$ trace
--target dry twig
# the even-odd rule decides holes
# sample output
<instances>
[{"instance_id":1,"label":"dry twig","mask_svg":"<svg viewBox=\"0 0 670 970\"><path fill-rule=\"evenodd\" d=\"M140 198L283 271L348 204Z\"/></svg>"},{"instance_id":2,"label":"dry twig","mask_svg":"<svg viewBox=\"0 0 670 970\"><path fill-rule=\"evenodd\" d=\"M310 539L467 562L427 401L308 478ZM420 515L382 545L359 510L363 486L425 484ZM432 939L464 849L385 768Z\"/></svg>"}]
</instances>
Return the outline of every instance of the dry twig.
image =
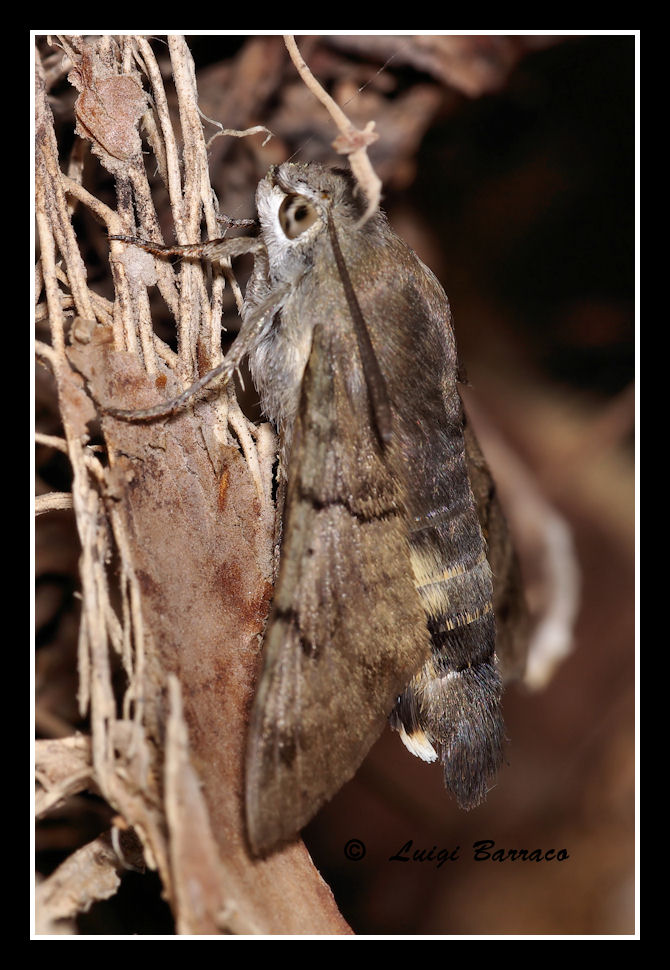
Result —
<instances>
[{"instance_id":1,"label":"dry twig","mask_svg":"<svg viewBox=\"0 0 670 970\"><path fill-rule=\"evenodd\" d=\"M285 42L290 55L302 79L310 90L326 108L340 131L340 136L332 143L337 153L348 155L351 168L358 184L363 191L368 201L367 209L361 220L362 224L377 210L381 197L382 183L372 167L367 152L367 147L378 139L378 134L373 130L376 122L370 121L363 130L357 129L342 110L324 89L314 76L301 56L293 35L285 35Z\"/></svg>"}]
</instances>

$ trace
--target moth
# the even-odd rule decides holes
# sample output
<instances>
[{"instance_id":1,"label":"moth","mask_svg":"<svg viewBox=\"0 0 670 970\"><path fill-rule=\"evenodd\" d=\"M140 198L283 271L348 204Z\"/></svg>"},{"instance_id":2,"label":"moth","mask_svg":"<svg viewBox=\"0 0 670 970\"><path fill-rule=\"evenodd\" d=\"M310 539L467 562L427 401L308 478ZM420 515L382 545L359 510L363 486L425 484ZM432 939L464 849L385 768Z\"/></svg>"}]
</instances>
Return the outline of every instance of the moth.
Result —
<instances>
[{"instance_id":1,"label":"moth","mask_svg":"<svg viewBox=\"0 0 670 970\"><path fill-rule=\"evenodd\" d=\"M250 717L246 761L246 821L251 850L262 855L292 838L355 772L388 721L411 753L426 761L441 760L446 786L462 808L470 809L482 802L501 764L505 729L501 709L502 681L497 659L492 574L470 476L464 413L458 389L459 368L449 303L439 281L392 229L382 211L362 222L367 202L347 171L316 164L284 163L259 182L256 198L260 229L259 239L204 244L191 250L207 257L253 251L256 263L246 293L242 328L221 369L230 375L245 355L264 411L280 431L279 480L284 497L279 569L263 646L263 665Z\"/></svg>"}]
</instances>

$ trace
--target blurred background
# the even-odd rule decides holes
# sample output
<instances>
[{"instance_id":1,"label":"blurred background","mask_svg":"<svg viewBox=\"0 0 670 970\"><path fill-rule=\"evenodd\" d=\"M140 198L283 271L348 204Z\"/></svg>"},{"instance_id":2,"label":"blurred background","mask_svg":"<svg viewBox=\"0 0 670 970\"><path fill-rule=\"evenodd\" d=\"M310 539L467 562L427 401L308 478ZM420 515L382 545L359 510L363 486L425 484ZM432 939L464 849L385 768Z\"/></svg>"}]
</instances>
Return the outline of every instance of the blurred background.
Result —
<instances>
[{"instance_id":1,"label":"blurred background","mask_svg":"<svg viewBox=\"0 0 670 970\"><path fill-rule=\"evenodd\" d=\"M444 791L440 768L414 759L389 729L354 778L303 833L310 852L355 933L364 934L626 934L634 932L634 827L635 602L634 587L635 169L635 40L633 36L297 37L310 68L358 126L374 118L380 138L369 154L384 184L384 205L395 228L441 279L452 305L461 359L467 374L466 402L516 531L529 602L536 618L568 586L562 629L573 650L558 664L545 663L543 690L512 684L505 693L506 763L484 806L462 813ZM253 190L269 165L291 158L334 161L332 123L296 75L280 36L190 36L203 114L232 129L264 124L275 136L263 147L263 136L212 141L210 171L222 212L234 218L254 216ZM76 726L77 541L70 512L45 515L37 525L37 714L40 737L58 736ZM79 918L82 933L171 932L171 919L154 875L127 874L116 897ZM49 873L66 854L107 826L103 805L83 798L61 818L53 815L38 831L39 867ZM548 576L536 542L523 527L529 494L562 529L564 568ZM51 95L64 160L77 151L71 116L76 91L57 72L62 53L42 42L39 48L53 72ZM105 234L85 210L75 216L92 288L111 297ZM472 844L492 840L495 849L567 850L566 861L473 861ZM67 490L68 469L62 456L38 449L39 489ZM38 368L37 408L41 431L56 433L57 417L48 375ZM101 198L114 199L112 182L92 157L85 157L86 186ZM411 839L413 850L458 850L456 861L389 861ZM166 239L170 240L169 207L156 189ZM351 852L344 849L355 838L366 848Z\"/></svg>"}]
</instances>

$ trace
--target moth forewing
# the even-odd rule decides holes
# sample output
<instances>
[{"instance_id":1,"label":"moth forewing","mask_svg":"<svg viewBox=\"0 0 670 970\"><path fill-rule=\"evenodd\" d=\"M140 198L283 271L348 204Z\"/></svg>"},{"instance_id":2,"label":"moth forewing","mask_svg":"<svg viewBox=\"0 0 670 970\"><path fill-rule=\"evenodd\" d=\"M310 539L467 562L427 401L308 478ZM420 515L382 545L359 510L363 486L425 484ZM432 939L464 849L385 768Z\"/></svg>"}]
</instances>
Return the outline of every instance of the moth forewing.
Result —
<instances>
[{"instance_id":1,"label":"moth forewing","mask_svg":"<svg viewBox=\"0 0 670 970\"><path fill-rule=\"evenodd\" d=\"M399 693L430 652L430 640L413 586L404 516L402 486L377 450L374 430L369 421L351 423L352 408L367 409L363 386L359 401L351 401L345 388L358 364L354 355L345 356L333 370L334 347L342 349L349 327L335 320L316 329L293 433L280 569L264 647L264 666L252 715L247 761L247 818L251 845L258 853L292 837L353 774L380 733Z\"/></svg>"}]
</instances>

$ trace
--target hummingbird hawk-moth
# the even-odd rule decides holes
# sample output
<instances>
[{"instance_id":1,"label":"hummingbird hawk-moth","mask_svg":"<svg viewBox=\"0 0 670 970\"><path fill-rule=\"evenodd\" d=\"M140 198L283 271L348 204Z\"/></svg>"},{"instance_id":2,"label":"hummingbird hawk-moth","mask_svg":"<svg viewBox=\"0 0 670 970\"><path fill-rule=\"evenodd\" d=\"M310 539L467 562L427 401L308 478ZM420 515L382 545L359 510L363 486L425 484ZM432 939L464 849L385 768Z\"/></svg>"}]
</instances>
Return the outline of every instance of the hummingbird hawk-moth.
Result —
<instances>
[{"instance_id":1,"label":"hummingbird hawk-moth","mask_svg":"<svg viewBox=\"0 0 670 970\"><path fill-rule=\"evenodd\" d=\"M256 263L247 290L241 331L220 370L230 375L246 355L264 412L279 428L279 494L284 494L280 559L272 608L264 637L263 664L249 723L246 764L246 819L251 849L259 855L292 838L355 772L388 720L411 753L427 761L442 760L446 787L466 810L480 804L501 765L504 729L501 707L502 682L497 659L492 574L481 524L483 500L474 496L470 475L476 443L467 430L458 389L459 369L448 298L434 275L392 229L381 211L363 222L367 202L347 172L317 164L284 163L260 181L256 197L260 228L259 238L213 242L180 250L210 257L253 251ZM484 462L474 459L480 477Z\"/></svg>"}]
</instances>

